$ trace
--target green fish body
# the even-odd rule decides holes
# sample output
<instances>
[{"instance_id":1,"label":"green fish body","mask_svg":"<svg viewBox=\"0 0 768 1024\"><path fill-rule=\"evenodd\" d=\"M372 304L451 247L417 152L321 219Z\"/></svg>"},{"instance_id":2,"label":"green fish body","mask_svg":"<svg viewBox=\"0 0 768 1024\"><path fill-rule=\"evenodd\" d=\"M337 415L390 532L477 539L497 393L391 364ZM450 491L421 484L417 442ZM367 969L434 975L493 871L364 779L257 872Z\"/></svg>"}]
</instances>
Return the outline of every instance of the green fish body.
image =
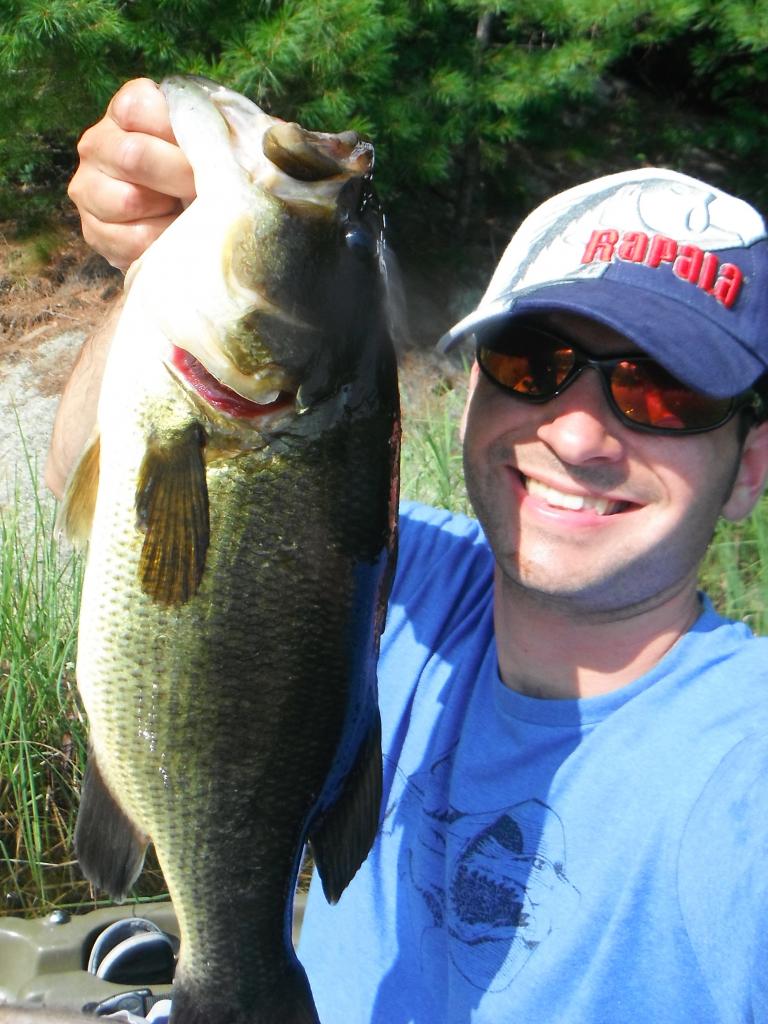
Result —
<instances>
[{"instance_id":1,"label":"green fish body","mask_svg":"<svg viewBox=\"0 0 768 1024\"><path fill-rule=\"evenodd\" d=\"M199 1024L317 1024L311 992L290 940L292 900L302 847L309 838L327 897L335 902L367 854L378 826L381 785L380 725L376 701L376 659L394 561L399 427L396 372L387 323L380 212L370 186L372 147L352 134L320 135L272 119L244 98L201 79L175 78L163 83L177 139L194 167L198 197L129 272L126 305L110 352L99 403L98 430L73 473L62 513L71 535L89 537L76 671L91 730L91 750L76 833L76 850L86 876L119 900L140 870L147 842L154 843L182 932L171 1022Z\"/></svg>"}]
</instances>

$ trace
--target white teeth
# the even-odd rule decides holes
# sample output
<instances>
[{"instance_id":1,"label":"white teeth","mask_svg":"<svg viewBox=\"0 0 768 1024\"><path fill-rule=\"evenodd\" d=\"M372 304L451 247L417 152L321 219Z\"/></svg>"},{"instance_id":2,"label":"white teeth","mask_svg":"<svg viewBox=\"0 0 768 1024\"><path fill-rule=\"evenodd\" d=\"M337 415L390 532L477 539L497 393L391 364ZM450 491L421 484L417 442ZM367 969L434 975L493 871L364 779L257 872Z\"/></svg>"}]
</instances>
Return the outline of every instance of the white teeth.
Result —
<instances>
[{"instance_id":1,"label":"white teeth","mask_svg":"<svg viewBox=\"0 0 768 1024\"><path fill-rule=\"evenodd\" d=\"M550 506L578 511L586 509L594 511L601 516L613 513L621 507L621 503L612 501L608 499L582 495L578 495L561 492L538 481L528 478L524 478L526 489L528 493L544 501Z\"/></svg>"},{"instance_id":2,"label":"white teeth","mask_svg":"<svg viewBox=\"0 0 768 1024\"><path fill-rule=\"evenodd\" d=\"M264 405L274 403L278 398L281 392L273 390L259 394L251 400L256 404Z\"/></svg>"}]
</instances>

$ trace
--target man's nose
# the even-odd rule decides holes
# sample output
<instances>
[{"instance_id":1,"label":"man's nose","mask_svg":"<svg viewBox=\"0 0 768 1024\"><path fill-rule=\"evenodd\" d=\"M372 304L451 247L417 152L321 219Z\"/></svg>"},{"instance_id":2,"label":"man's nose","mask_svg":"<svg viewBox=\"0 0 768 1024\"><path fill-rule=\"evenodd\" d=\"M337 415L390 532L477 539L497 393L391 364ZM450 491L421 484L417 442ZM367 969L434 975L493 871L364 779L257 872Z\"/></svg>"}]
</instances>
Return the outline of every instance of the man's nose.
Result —
<instances>
[{"instance_id":1,"label":"man's nose","mask_svg":"<svg viewBox=\"0 0 768 1024\"><path fill-rule=\"evenodd\" d=\"M544 417L538 428L538 435L564 462L579 465L595 460L616 462L626 454L623 436L625 429L609 406L598 371L587 367L565 392L543 406Z\"/></svg>"}]
</instances>

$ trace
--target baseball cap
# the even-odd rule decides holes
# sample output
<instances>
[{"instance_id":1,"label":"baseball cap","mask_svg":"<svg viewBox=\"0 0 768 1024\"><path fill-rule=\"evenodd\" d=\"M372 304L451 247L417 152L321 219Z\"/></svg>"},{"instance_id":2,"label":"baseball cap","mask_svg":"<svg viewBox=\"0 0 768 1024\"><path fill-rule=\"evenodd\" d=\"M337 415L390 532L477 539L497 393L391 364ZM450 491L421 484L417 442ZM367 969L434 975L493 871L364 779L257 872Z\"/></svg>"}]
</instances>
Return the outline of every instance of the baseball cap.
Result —
<instances>
[{"instance_id":1,"label":"baseball cap","mask_svg":"<svg viewBox=\"0 0 768 1024\"><path fill-rule=\"evenodd\" d=\"M586 316L619 331L691 388L716 397L731 397L744 391L768 369L768 239L763 217L748 203L687 175L666 169L642 168L602 177L556 195L531 213L513 236L478 307L442 337L438 346L445 352L463 340L475 339L502 321L558 310Z\"/></svg>"}]
</instances>

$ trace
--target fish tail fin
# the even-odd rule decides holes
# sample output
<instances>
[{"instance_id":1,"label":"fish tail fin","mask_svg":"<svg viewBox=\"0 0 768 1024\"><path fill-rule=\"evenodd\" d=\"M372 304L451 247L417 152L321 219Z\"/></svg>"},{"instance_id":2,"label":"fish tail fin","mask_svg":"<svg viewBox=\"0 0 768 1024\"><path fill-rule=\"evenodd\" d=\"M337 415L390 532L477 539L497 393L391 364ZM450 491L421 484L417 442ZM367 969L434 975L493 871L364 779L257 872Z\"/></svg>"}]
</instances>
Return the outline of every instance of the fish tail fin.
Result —
<instances>
[{"instance_id":1,"label":"fish tail fin","mask_svg":"<svg viewBox=\"0 0 768 1024\"><path fill-rule=\"evenodd\" d=\"M241 994L237 1000L227 985L227 978L222 978L217 984L202 988L185 983L182 970L177 969L174 984L169 1024L320 1024L309 984L304 969L294 956L286 965L286 969L275 973L270 979L269 987L245 997Z\"/></svg>"},{"instance_id":2,"label":"fish tail fin","mask_svg":"<svg viewBox=\"0 0 768 1024\"><path fill-rule=\"evenodd\" d=\"M328 903L336 903L368 854L378 829L382 787L381 725L379 712L376 708L367 733L360 747L354 764L336 801L311 828L309 837L313 855Z\"/></svg>"},{"instance_id":3,"label":"fish tail fin","mask_svg":"<svg viewBox=\"0 0 768 1024\"><path fill-rule=\"evenodd\" d=\"M139 832L116 802L103 778L92 749L88 758L75 830L74 842L75 852L84 875L92 884L106 891L117 903L123 900L141 871L148 842L148 838Z\"/></svg>"}]
</instances>

